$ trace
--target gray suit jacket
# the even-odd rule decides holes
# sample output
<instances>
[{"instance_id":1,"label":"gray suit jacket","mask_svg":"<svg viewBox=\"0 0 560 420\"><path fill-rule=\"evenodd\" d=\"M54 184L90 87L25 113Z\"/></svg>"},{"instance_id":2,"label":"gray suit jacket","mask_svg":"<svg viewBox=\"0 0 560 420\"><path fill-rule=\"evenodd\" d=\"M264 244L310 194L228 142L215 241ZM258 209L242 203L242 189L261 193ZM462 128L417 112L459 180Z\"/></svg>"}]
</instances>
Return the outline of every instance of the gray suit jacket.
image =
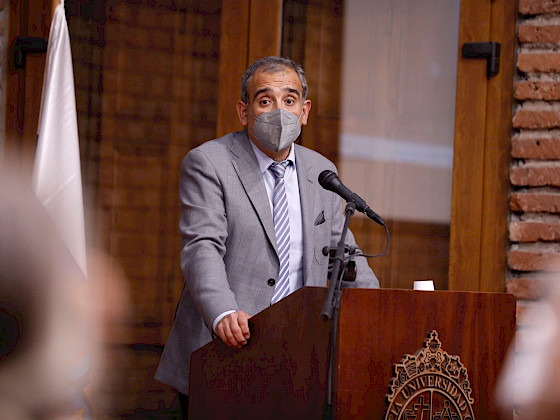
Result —
<instances>
[{"instance_id":1,"label":"gray suit jacket","mask_svg":"<svg viewBox=\"0 0 560 420\"><path fill-rule=\"evenodd\" d=\"M279 266L273 221L266 189L257 161L245 131L239 131L205 143L190 151L183 160L179 195L181 204L180 228L182 239L181 264L185 282L176 313L175 321L165 347L155 378L185 394L188 393L189 366L191 353L210 341L212 324L218 315L228 310L242 310L252 316L269 306L275 287L269 285L268 279L277 279ZM331 161L311 150L295 144L296 165L301 201L304 243L303 258L303 283L307 286L326 286L328 271L328 257L321 252L325 246L335 247L339 240L344 220L341 198L318 185L318 174L325 169L337 171ZM353 286L371 288L380 287L365 258L357 258L357 279ZM348 232L347 243L355 244L352 234Z\"/></svg>"}]
</instances>

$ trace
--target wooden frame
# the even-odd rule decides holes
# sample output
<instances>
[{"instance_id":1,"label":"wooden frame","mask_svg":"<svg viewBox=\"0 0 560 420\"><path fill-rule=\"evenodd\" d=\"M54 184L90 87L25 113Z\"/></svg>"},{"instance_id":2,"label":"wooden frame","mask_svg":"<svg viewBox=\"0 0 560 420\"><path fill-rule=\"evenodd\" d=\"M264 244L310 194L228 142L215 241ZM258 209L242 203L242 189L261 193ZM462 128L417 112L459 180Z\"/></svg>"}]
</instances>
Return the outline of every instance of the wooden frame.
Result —
<instances>
[{"instance_id":1,"label":"wooden frame","mask_svg":"<svg viewBox=\"0 0 560 420\"><path fill-rule=\"evenodd\" d=\"M516 3L506 0L497 0L490 2L461 2L461 13L459 38L454 158L453 175L452 212L450 234L449 290L503 291L505 287L509 174L511 126L511 115L515 42ZM466 42L489 42L499 42L501 46L500 74L490 79L486 78L486 61L461 58L461 45Z\"/></svg>"}]
</instances>

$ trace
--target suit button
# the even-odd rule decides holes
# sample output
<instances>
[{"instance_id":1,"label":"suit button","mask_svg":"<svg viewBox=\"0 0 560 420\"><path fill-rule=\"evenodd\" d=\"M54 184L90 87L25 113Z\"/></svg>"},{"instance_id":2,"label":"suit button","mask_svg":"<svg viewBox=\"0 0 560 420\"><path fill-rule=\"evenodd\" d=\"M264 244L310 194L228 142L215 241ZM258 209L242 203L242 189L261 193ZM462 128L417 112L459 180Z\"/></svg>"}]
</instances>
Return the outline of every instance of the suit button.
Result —
<instances>
[{"instance_id":1,"label":"suit button","mask_svg":"<svg viewBox=\"0 0 560 420\"><path fill-rule=\"evenodd\" d=\"M274 278L270 278L269 280L268 278L267 284L270 286L274 286L276 281L275 280Z\"/></svg>"}]
</instances>

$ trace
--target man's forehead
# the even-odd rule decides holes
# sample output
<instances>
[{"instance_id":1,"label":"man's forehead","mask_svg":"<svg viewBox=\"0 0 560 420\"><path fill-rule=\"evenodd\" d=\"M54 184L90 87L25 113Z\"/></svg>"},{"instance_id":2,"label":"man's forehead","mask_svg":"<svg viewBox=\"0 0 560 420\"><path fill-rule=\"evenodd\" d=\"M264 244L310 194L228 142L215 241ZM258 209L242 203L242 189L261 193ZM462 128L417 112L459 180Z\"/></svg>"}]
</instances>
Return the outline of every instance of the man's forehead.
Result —
<instances>
[{"instance_id":1,"label":"man's forehead","mask_svg":"<svg viewBox=\"0 0 560 420\"><path fill-rule=\"evenodd\" d=\"M297 74L293 69L287 68L277 71L269 71L257 70L252 77L249 88L255 95L261 92L270 90L279 87L286 91L296 93L301 97L302 89L301 82Z\"/></svg>"}]
</instances>

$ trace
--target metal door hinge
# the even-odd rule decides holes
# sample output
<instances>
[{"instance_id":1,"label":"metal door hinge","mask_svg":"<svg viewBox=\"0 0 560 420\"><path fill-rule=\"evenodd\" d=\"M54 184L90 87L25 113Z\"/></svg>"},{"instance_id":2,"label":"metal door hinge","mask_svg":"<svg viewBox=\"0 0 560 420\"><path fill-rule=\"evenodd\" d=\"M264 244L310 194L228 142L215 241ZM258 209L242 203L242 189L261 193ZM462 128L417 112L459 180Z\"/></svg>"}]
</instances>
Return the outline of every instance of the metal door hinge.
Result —
<instances>
[{"instance_id":1,"label":"metal door hinge","mask_svg":"<svg viewBox=\"0 0 560 420\"><path fill-rule=\"evenodd\" d=\"M43 38L31 37L16 37L14 43L14 65L16 69L21 69L25 68L27 54L39 53L43 53L47 51L47 40Z\"/></svg>"},{"instance_id":2,"label":"metal door hinge","mask_svg":"<svg viewBox=\"0 0 560 420\"><path fill-rule=\"evenodd\" d=\"M500 61L500 53L501 47L499 43L495 42L475 42L471 43L465 43L462 47L462 58L482 58L487 60L487 77L490 78L495 76L499 73Z\"/></svg>"}]
</instances>

